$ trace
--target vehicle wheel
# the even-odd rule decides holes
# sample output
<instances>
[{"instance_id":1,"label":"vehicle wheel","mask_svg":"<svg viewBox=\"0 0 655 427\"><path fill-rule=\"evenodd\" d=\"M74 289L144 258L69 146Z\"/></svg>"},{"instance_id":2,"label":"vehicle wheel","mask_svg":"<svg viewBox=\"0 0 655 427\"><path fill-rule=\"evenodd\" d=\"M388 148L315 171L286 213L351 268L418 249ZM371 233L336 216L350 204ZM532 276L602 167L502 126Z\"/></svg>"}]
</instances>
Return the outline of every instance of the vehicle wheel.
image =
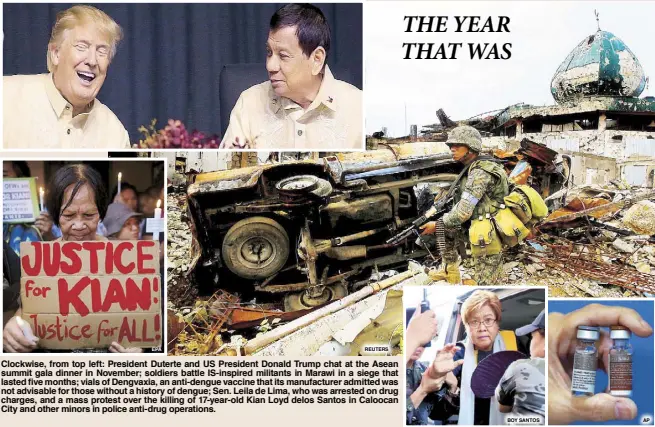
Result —
<instances>
[{"instance_id":1,"label":"vehicle wheel","mask_svg":"<svg viewBox=\"0 0 655 427\"><path fill-rule=\"evenodd\" d=\"M317 188L318 184L318 177L311 175L299 175L286 178L278 182L276 186L279 191L290 195L305 194Z\"/></svg>"},{"instance_id":2,"label":"vehicle wheel","mask_svg":"<svg viewBox=\"0 0 655 427\"><path fill-rule=\"evenodd\" d=\"M347 289L345 285L340 284L338 285L326 286L322 294L315 298L309 297L305 291L287 294L284 300L285 310L286 312L310 309L323 304L329 301L332 301L340 299L344 297L348 294Z\"/></svg>"},{"instance_id":3,"label":"vehicle wheel","mask_svg":"<svg viewBox=\"0 0 655 427\"><path fill-rule=\"evenodd\" d=\"M230 271L242 278L259 280L267 278L276 273L286 264L289 254L289 237L284 228L275 220L265 217L252 217L237 222L229 229L225 236L222 247L222 253L225 264Z\"/></svg>"},{"instance_id":4,"label":"vehicle wheel","mask_svg":"<svg viewBox=\"0 0 655 427\"><path fill-rule=\"evenodd\" d=\"M282 195L293 198L312 194L319 197L325 197L331 194L333 189L329 181L312 175L300 175L287 178L280 181L276 186Z\"/></svg>"}]
</instances>

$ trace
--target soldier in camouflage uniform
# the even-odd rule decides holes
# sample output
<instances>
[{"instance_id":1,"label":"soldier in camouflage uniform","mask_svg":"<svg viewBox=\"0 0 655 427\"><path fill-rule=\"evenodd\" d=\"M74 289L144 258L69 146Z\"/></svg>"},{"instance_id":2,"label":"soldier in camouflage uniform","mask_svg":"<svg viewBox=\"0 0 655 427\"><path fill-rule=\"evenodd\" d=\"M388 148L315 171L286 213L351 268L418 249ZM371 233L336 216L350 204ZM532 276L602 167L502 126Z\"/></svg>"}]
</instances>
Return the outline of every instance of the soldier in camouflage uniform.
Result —
<instances>
[{"instance_id":1,"label":"soldier in camouflage uniform","mask_svg":"<svg viewBox=\"0 0 655 427\"><path fill-rule=\"evenodd\" d=\"M545 313L543 310L532 323L516 330L516 335L521 336L531 334L532 338L530 344L530 359L523 359L513 362L507 369L495 391L495 396L499 403L499 410L514 418L523 418L523 424L544 424L545 418Z\"/></svg>"},{"instance_id":2,"label":"soldier in camouflage uniform","mask_svg":"<svg viewBox=\"0 0 655 427\"><path fill-rule=\"evenodd\" d=\"M454 193L454 208L438 220L443 222L446 236L446 249L442 256L442 268L430 275L435 280L446 280L450 283L461 283L459 271L459 256L456 250L458 242L465 237L463 232L468 230L471 218L477 218L495 214L509 192L509 182L503 167L490 157L480 155L482 148L481 134L474 128L469 126L459 126L450 133L446 143L450 148L453 159L469 167L468 171L458 184L459 188ZM501 253L488 253L484 256L474 256L474 269L476 283L485 285L499 283L503 262ZM423 234L432 235L437 227L437 222L426 223L422 228Z\"/></svg>"}]
</instances>

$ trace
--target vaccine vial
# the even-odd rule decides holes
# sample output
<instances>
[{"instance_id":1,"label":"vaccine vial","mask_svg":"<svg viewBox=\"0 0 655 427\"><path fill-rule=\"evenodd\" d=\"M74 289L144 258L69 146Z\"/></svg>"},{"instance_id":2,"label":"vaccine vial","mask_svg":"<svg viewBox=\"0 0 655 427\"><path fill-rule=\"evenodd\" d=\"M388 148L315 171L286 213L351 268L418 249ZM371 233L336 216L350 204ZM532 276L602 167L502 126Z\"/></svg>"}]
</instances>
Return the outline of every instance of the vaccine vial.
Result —
<instances>
[{"instance_id":1,"label":"vaccine vial","mask_svg":"<svg viewBox=\"0 0 655 427\"><path fill-rule=\"evenodd\" d=\"M610 329L610 337L613 341L609 356L609 393L614 396L628 397L632 396L632 361L633 349L630 343L631 332L623 326L612 326Z\"/></svg>"},{"instance_id":2,"label":"vaccine vial","mask_svg":"<svg viewBox=\"0 0 655 427\"><path fill-rule=\"evenodd\" d=\"M591 396L594 394L598 359L598 352L595 344L599 337L599 328L591 326L579 326L577 330L577 341L574 358L574 365L572 375L572 393L577 396Z\"/></svg>"}]
</instances>

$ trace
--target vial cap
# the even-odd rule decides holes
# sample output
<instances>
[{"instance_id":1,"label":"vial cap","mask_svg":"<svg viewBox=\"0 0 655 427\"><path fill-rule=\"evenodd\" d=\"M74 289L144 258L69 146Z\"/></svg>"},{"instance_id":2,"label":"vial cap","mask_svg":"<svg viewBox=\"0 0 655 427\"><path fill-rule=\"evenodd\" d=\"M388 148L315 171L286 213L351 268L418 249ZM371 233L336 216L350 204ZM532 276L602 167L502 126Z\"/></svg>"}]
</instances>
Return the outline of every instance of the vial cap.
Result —
<instances>
[{"instance_id":1,"label":"vial cap","mask_svg":"<svg viewBox=\"0 0 655 427\"><path fill-rule=\"evenodd\" d=\"M626 327L620 326L611 326L610 329L610 338L615 339L630 339L631 335L631 333Z\"/></svg>"},{"instance_id":2,"label":"vial cap","mask_svg":"<svg viewBox=\"0 0 655 427\"><path fill-rule=\"evenodd\" d=\"M599 339L599 328L591 326L579 326L577 332L577 338L580 339L590 340L595 341Z\"/></svg>"}]
</instances>

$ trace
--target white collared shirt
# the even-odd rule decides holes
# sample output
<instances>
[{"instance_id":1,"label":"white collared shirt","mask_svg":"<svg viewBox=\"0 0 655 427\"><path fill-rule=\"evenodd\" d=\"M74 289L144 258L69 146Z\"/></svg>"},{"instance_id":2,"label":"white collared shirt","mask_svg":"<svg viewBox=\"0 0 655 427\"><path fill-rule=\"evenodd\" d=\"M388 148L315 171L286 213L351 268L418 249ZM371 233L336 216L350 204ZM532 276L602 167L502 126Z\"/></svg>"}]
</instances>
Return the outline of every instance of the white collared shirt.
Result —
<instances>
[{"instance_id":1,"label":"white collared shirt","mask_svg":"<svg viewBox=\"0 0 655 427\"><path fill-rule=\"evenodd\" d=\"M40 74L38 75L19 75L3 77L3 147L7 149L67 149L90 148L112 149L129 148L129 137L125 128L112 111L96 98L89 111L73 117L73 108L55 87L51 74Z\"/></svg>"},{"instance_id":2,"label":"white collared shirt","mask_svg":"<svg viewBox=\"0 0 655 427\"><path fill-rule=\"evenodd\" d=\"M275 150L293 149L301 151L309 150L332 151L364 149L364 142L362 128L362 91L347 83L335 79L326 65L322 83L317 96L306 110L288 98L280 97L275 94L270 81L263 82L242 92L230 115L230 123L221 143L221 148L239 148L235 141L238 136L240 145L248 140L247 148Z\"/></svg>"}]
</instances>

